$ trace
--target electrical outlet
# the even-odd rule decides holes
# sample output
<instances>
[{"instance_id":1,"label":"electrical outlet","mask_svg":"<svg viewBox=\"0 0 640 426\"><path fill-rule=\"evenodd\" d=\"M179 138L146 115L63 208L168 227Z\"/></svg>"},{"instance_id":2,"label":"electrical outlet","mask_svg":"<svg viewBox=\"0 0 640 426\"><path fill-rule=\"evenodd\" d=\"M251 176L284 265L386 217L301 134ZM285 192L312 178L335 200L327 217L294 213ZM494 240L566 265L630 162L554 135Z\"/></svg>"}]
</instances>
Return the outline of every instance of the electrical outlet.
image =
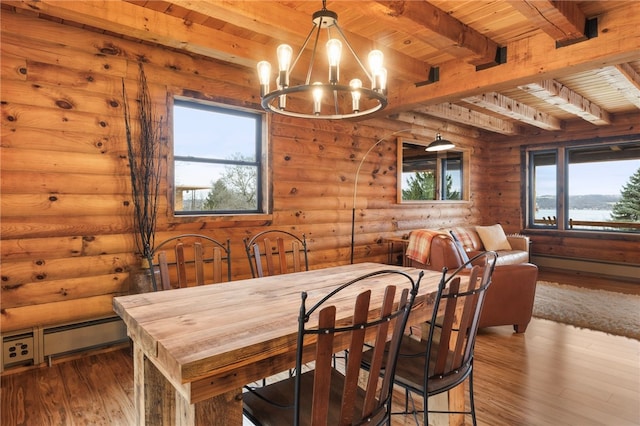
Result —
<instances>
[{"instance_id":1,"label":"electrical outlet","mask_svg":"<svg viewBox=\"0 0 640 426\"><path fill-rule=\"evenodd\" d=\"M34 338L32 333L14 336L9 336L3 339L3 362L5 367L16 364L24 364L34 361Z\"/></svg>"}]
</instances>

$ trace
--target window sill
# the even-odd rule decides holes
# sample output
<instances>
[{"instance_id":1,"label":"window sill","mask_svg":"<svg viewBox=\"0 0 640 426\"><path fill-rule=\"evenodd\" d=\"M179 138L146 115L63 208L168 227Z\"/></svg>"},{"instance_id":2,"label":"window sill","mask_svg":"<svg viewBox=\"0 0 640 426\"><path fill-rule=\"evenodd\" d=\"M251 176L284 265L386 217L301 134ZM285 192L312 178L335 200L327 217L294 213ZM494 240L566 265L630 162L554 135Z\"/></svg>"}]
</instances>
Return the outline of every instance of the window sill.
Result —
<instances>
[{"instance_id":1,"label":"window sill","mask_svg":"<svg viewBox=\"0 0 640 426\"><path fill-rule=\"evenodd\" d=\"M168 218L168 222L173 224L194 223L201 223L209 225L214 228L225 228L237 226L239 223L243 226L260 226L269 225L273 219L273 214L227 214L229 215L221 214L219 215L174 215Z\"/></svg>"}]
</instances>

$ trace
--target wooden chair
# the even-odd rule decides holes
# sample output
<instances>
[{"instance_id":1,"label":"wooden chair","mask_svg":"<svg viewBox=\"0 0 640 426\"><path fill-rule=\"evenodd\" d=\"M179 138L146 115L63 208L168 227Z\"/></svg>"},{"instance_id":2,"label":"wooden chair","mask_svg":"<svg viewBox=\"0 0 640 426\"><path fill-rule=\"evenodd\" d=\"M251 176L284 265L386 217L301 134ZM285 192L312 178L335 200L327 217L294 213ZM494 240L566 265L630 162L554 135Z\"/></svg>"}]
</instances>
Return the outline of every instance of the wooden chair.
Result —
<instances>
[{"instance_id":1,"label":"wooden chair","mask_svg":"<svg viewBox=\"0 0 640 426\"><path fill-rule=\"evenodd\" d=\"M299 317L296 358L296 373L293 377L259 388L251 388L243 394L244 415L257 425L352 425L361 424L367 420L371 424L389 424L392 389L397 350L423 274L415 281L405 273L394 270L382 270L361 276L342 285L323 297L310 308L306 307L308 295L303 291ZM354 284L363 289L349 306L353 306L353 313L349 322L336 323L336 307L331 301L343 298L341 291ZM350 354L344 369L340 371L332 366L332 357L335 341L347 342ZM365 341L372 342L373 349L371 373L366 381L359 382L363 352L369 349ZM303 352L308 355L312 349L307 346L314 341L314 368L303 372ZM373 290L383 296L381 307L374 316L369 314ZM399 275L403 284L385 285L391 274ZM390 352L385 356L386 347Z\"/></svg>"},{"instance_id":2,"label":"wooden chair","mask_svg":"<svg viewBox=\"0 0 640 426\"><path fill-rule=\"evenodd\" d=\"M154 248L153 255L153 269L157 284L157 290L166 290L227 281L231 281L231 260L230 241L228 240L224 243L207 236L198 234L182 234L163 241Z\"/></svg>"},{"instance_id":3,"label":"wooden chair","mask_svg":"<svg viewBox=\"0 0 640 426\"><path fill-rule=\"evenodd\" d=\"M445 413L470 414L474 425L476 421L473 393L473 355L479 320L486 291L490 284L497 257L496 252L484 252L474 257L450 274L444 269L436 298L432 317L426 326L421 339L406 335L402 338L394 382L405 389L405 405L403 414L413 413L417 424L429 425L429 413ZM463 384L468 377L470 409L465 411L428 410L428 398L447 391ZM423 402L423 410L409 410L410 393L421 395ZM423 423L418 422L417 414L423 412ZM365 357L364 362L366 369L371 362ZM476 265L469 269L466 263Z\"/></svg>"},{"instance_id":4,"label":"wooden chair","mask_svg":"<svg viewBox=\"0 0 640 426\"><path fill-rule=\"evenodd\" d=\"M267 230L259 233L248 239L244 239L244 243L252 274L254 278L294 272L307 271L309 268L306 239L303 233L301 238L287 231L279 230Z\"/></svg>"}]
</instances>

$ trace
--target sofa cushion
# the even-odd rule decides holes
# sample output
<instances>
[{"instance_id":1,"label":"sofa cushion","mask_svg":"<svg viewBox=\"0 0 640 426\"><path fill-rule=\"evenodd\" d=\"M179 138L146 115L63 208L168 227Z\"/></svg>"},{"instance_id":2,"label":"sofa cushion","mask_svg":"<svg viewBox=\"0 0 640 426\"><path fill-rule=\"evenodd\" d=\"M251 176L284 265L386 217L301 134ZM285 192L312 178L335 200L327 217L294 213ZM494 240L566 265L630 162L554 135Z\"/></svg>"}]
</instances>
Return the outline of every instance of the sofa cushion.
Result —
<instances>
[{"instance_id":1,"label":"sofa cushion","mask_svg":"<svg viewBox=\"0 0 640 426\"><path fill-rule=\"evenodd\" d=\"M484 246L485 250L491 251L506 250L512 250L511 246L508 241L505 232L500 224L489 226L476 226L476 230Z\"/></svg>"},{"instance_id":2,"label":"sofa cushion","mask_svg":"<svg viewBox=\"0 0 640 426\"><path fill-rule=\"evenodd\" d=\"M511 265L516 264L525 263L529 262L529 253L525 251L519 250L501 250L498 254L498 258L495 265Z\"/></svg>"}]
</instances>

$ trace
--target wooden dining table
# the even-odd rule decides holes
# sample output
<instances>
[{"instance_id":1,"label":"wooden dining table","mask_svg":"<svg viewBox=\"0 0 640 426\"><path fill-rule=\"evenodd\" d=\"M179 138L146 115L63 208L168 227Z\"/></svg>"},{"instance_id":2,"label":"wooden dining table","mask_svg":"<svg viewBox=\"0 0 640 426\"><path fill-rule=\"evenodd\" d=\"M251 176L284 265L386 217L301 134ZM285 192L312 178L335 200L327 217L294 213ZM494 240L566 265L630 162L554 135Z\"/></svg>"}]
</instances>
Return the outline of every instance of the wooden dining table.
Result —
<instances>
[{"instance_id":1,"label":"wooden dining table","mask_svg":"<svg viewBox=\"0 0 640 426\"><path fill-rule=\"evenodd\" d=\"M158 292L114 297L113 309L123 320L133 344L134 362L134 398L137 425L242 425L242 389L244 385L287 370L295 365L297 325L302 290L308 293L307 305L311 305L338 286L367 273L384 269L402 270L417 281L421 269L372 263L359 263L301 272ZM408 325L422 323L431 317L431 308L441 273L425 271ZM366 284L380 288L398 281L401 275L389 274ZM352 296L363 289L356 286L346 292L344 301L353 300ZM351 307L345 305L343 310L347 316ZM378 300L372 296L372 309ZM336 353L345 347L335 347Z\"/></svg>"}]
</instances>

